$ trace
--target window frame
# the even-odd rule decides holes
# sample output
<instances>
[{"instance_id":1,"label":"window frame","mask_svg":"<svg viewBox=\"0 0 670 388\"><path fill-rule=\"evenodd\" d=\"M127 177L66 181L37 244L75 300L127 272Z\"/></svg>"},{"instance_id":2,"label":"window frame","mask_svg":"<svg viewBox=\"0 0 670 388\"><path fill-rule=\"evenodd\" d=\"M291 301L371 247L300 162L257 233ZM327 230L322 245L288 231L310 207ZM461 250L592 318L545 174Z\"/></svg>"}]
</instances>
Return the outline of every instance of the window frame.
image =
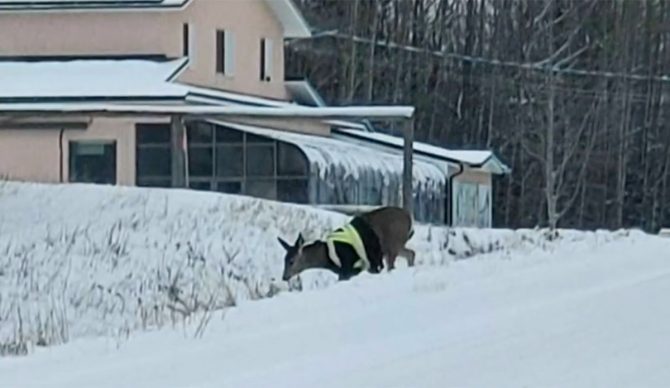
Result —
<instances>
[{"instance_id":1,"label":"window frame","mask_svg":"<svg viewBox=\"0 0 670 388\"><path fill-rule=\"evenodd\" d=\"M260 40L260 72L259 77L261 82L272 82L272 75L273 67L272 69L273 59L273 40L268 38L262 37Z\"/></svg>"},{"instance_id":2,"label":"window frame","mask_svg":"<svg viewBox=\"0 0 670 388\"><path fill-rule=\"evenodd\" d=\"M222 125L199 122L192 122L191 126L187 125L187 133L196 125L208 124L212 126L212 133L211 140L206 142L189 142L189 158L193 150L207 148L212 150L212 174L208 176L194 176L189 166L189 181L198 186L208 181L210 191L224 193L228 192L218 189L224 185L239 185L239 192L229 194L236 194L249 195L250 183L261 181L271 181L274 187L274 198L269 198L278 201L280 197L278 181L302 181L306 190L303 197L298 201L290 201L297 203L309 203L310 168L307 156L296 145L284 142L265 136L260 136ZM271 175L247 175L247 160L249 148L258 147L269 147L273 148L273 166ZM304 174L279 174L278 163L279 165L278 152L281 142L289 147L295 147L305 165ZM237 148L241 148L241 176L219 176L218 155L221 150ZM219 139L219 135L223 136L226 131L233 131L241 134L241 139Z\"/></svg>"},{"instance_id":3,"label":"window frame","mask_svg":"<svg viewBox=\"0 0 670 388\"><path fill-rule=\"evenodd\" d=\"M235 73L235 35L233 31L226 29L217 29L215 34L216 64L216 73L226 77L232 77Z\"/></svg>"},{"instance_id":4,"label":"window frame","mask_svg":"<svg viewBox=\"0 0 670 388\"><path fill-rule=\"evenodd\" d=\"M99 184L110 185L117 185L119 180L118 177L119 170L118 165L118 143L116 139L72 139L68 141L68 183L75 183ZM77 149L82 145L100 145L104 148L111 147L112 166L111 167L111 180L104 182L98 182L95 180L84 180L76 179L77 175L77 157L82 155L77 154ZM103 150L103 157L107 150Z\"/></svg>"},{"instance_id":5,"label":"window frame","mask_svg":"<svg viewBox=\"0 0 670 388\"><path fill-rule=\"evenodd\" d=\"M172 155L171 128L169 123L151 123L139 122L135 124L135 182L137 186L144 187L167 187L163 185L156 185L149 182L169 181L168 187L172 187ZM142 151L148 149L161 150L166 152L168 156L168 175L140 175L140 155ZM161 141L154 141L148 142L140 140L142 130L157 131L165 131L166 138Z\"/></svg>"}]
</instances>

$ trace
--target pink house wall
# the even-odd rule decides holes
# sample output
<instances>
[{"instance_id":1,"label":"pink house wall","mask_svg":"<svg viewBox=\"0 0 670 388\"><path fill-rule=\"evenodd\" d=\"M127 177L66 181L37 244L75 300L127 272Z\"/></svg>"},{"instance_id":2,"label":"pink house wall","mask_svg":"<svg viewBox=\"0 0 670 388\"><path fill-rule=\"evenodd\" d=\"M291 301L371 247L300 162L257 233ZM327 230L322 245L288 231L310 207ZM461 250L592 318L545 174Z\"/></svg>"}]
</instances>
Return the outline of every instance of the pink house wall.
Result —
<instances>
[{"instance_id":1,"label":"pink house wall","mask_svg":"<svg viewBox=\"0 0 670 388\"><path fill-rule=\"evenodd\" d=\"M39 12L0 12L0 56L88 55L107 55L162 54L172 57L179 57L183 55L182 40L183 23L191 23L193 65L181 75L180 80L195 85L279 99L287 98L284 82L283 32L281 24L263 0L226 1L220 0L193 0L186 8L175 10L99 11ZM232 30L235 36L235 71L233 76L227 77L216 73L216 49L215 38L217 29ZM273 40L273 74L271 82L260 82L260 40L263 36Z\"/></svg>"},{"instance_id":2,"label":"pink house wall","mask_svg":"<svg viewBox=\"0 0 670 388\"><path fill-rule=\"evenodd\" d=\"M8 178L14 180L36 181L53 183L58 182L59 176L59 130L21 130L1 129L0 134L0 178Z\"/></svg>"},{"instance_id":3,"label":"pink house wall","mask_svg":"<svg viewBox=\"0 0 670 388\"><path fill-rule=\"evenodd\" d=\"M68 158L70 141L84 141L88 140L101 141L111 140L116 142L116 155L117 185L135 185L135 122L169 122L165 119L128 117L126 118L96 118L92 120L86 130L78 129L65 129L60 143L60 129L37 130L29 129L0 129L0 177L8 178L14 180L33 181L55 183L60 181L61 158L62 158L63 182L68 182L69 178ZM59 148L62 147L62 155Z\"/></svg>"}]
</instances>

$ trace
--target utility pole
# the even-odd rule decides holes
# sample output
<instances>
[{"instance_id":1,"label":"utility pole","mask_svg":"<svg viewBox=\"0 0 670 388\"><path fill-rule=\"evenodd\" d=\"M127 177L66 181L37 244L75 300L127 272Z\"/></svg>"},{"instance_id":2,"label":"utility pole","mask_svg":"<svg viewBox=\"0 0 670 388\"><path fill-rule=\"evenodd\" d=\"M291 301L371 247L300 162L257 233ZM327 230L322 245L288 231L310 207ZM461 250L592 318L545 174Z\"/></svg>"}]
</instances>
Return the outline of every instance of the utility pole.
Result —
<instances>
[{"instance_id":1,"label":"utility pole","mask_svg":"<svg viewBox=\"0 0 670 388\"><path fill-rule=\"evenodd\" d=\"M405 127L403 132L404 138L404 148L403 171L402 198L403 204L401 206L413 216L413 189L412 185L413 179L413 152L414 130L414 118L411 118L405 121Z\"/></svg>"},{"instance_id":2,"label":"utility pole","mask_svg":"<svg viewBox=\"0 0 670 388\"><path fill-rule=\"evenodd\" d=\"M172 187L182 188L186 187L186 157L184 147L184 136L186 136L183 115L171 115L171 169Z\"/></svg>"}]
</instances>

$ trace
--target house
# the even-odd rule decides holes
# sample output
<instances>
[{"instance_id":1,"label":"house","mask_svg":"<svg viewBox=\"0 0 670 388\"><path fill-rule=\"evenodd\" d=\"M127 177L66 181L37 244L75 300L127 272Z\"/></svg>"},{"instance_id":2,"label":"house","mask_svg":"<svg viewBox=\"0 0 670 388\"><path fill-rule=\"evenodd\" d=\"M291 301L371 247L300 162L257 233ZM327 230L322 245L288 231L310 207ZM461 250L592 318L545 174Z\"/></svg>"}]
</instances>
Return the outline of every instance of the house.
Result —
<instances>
[{"instance_id":1,"label":"house","mask_svg":"<svg viewBox=\"0 0 670 388\"><path fill-rule=\"evenodd\" d=\"M329 108L307 81L284 79L284 40L309 38L312 32L292 0L0 0L0 177L41 182L80 182L158 187L180 186L316 205L365 205L400 204L403 158L400 139L376 132L367 121L301 115L307 109ZM506 173L508 168L490 151L451 151L417 142L414 146L413 190L415 215L419 221L474 226L491 226L491 175ZM194 112L219 111L237 107L245 114L194 116ZM265 116L259 113L265 108L284 113Z\"/></svg>"}]
</instances>

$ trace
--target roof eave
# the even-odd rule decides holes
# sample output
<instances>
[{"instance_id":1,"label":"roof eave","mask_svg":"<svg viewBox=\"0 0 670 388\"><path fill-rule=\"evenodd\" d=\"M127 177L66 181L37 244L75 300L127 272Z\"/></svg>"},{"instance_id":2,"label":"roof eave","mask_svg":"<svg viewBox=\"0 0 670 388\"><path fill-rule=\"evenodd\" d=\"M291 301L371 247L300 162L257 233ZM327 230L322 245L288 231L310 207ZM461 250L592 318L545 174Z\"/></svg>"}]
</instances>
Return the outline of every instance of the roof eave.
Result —
<instances>
[{"instance_id":1,"label":"roof eave","mask_svg":"<svg viewBox=\"0 0 670 388\"><path fill-rule=\"evenodd\" d=\"M312 37L311 28L298 8L293 2L292 0L265 0L267 4L275 14L282 25L285 38L308 38Z\"/></svg>"},{"instance_id":2,"label":"roof eave","mask_svg":"<svg viewBox=\"0 0 670 388\"><path fill-rule=\"evenodd\" d=\"M85 3L62 4L57 2L53 2L18 4L0 5L0 13L25 12L52 12L89 11L95 12L98 11L113 11L136 10L144 10L167 11L182 10L192 2L192 0L182 0L179 4L159 4L147 3L127 4L107 2L85 4Z\"/></svg>"},{"instance_id":3,"label":"roof eave","mask_svg":"<svg viewBox=\"0 0 670 388\"><path fill-rule=\"evenodd\" d=\"M472 165L473 168L490 173L496 175L505 175L511 173L511 168L504 163L492 152L491 156L490 156L482 163L476 165Z\"/></svg>"}]
</instances>

